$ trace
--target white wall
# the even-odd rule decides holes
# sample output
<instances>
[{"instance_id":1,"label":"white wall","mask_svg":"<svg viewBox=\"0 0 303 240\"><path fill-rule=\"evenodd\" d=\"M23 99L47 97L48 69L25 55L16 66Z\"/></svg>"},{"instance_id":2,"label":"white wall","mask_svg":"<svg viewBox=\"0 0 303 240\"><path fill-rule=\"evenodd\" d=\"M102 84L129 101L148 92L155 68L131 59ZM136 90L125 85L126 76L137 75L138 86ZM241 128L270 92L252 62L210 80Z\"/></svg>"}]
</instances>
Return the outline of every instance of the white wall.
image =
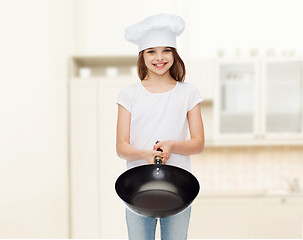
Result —
<instances>
[{"instance_id":1,"label":"white wall","mask_svg":"<svg viewBox=\"0 0 303 240\"><path fill-rule=\"evenodd\" d=\"M150 15L162 12L172 13L181 15L186 20L186 27L184 32L178 39L178 48L182 55L196 58L201 57L216 57L218 49L223 49L226 55L235 56L236 52L248 56L251 49L257 49L259 55L266 55L268 50L278 55L291 52L295 54L303 54L302 40L303 36L300 25L303 21L302 9L303 5L302 0L227 0L168 0L164 1L158 0L120 0L116 1L96 0L78 0L78 13L81 18L81 25L79 29L79 39L78 52L86 54L136 54L138 48L124 40L124 28Z\"/></svg>"},{"instance_id":2,"label":"white wall","mask_svg":"<svg viewBox=\"0 0 303 240\"><path fill-rule=\"evenodd\" d=\"M135 55L137 52L137 47L124 39L124 31L125 27L136 22L141 20L150 15L162 12L169 13L180 14L181 8L181 0L155 0L151 1L147 0L119 0L115 1L99 0L77 0L77 12L79 23L77 38L79 42L77 50L78 54L99 55Z\"/></svg>"},{"instance_id":3,"label":"white wall","mask_svg":"<svg viewBox=\"0 0 303 240\"><path fill-rule=\"evenodd\" d=\"M74 44L72 22L73 24L73 0L26 0L0 0L0 85L0 190L0 238L65 238L69 237L68 172L67 115L67 80L68 72L67 57L71 53Z\"/></svg>"},{"instance_id":4,"label":"white wall","mask_svg":"<svg viewBox=\"0 0 303 240\"><path fill-rule=\"evenodd\" d=\"M215 56L218 49L224 49L226 54L230 56L235 56L237 51L242 55L249 55L250 49L257 49L259 55L266 55L268 50L274 51L276 55L282 55L284 51L288 52L293 51L297 54L303 54L303 49L302 45L303 35L302 31L300 30L303 19L302 11L303 3L301 0L244 0L211 0L189 0L190 10L187 21L190 25L188 46L191 56L197 57L202 56Z\"/></svg>"}]
</instances>

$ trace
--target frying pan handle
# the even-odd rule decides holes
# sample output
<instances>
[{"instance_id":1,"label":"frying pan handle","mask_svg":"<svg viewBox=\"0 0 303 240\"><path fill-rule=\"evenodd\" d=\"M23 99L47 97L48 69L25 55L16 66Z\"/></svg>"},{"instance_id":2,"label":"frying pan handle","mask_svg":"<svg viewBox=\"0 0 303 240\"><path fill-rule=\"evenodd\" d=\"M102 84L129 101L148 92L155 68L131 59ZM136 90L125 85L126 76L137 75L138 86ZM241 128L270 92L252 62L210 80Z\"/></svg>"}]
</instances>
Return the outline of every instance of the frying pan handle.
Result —
<instances>
[{"instance_id":1,"label":"frying pan handle","mask_svg":"<svg viewBox=\"0 0 303 240\"><path fill-rule=\"evenodd\" d=\"M163 157L162 157L158 155L157 154L154 158L154 163L157 164L162 164ZM156 150L162 152L164 151L160 148L159 148ZM156 145L158 142L160 141L156 141Z\"/></svg>"},{"instance_id":2,"label":"frying pan handle","mask_svg":"<svg viewBox=\"0 0 303 240\"><path fill-rule=\"evenodd\" d=\"M154 157L154 163L157 164L162 164L162 160L163 158L162 157L157 155L157 156Z\"/></svg>"}]
</instances>

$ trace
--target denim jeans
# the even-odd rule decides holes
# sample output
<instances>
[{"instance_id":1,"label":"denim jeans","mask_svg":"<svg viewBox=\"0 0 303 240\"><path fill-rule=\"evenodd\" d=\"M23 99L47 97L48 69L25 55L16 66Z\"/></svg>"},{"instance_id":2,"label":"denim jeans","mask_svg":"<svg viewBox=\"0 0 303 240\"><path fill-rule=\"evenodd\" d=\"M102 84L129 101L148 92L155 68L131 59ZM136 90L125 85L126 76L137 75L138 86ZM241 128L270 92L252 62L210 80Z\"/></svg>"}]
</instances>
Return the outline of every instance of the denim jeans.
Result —
<instances>
[{"instance_id":1,"label":"denim jeans","mask_svg":"<svg viewBox=\"0 0 303 240\"><path fill-rule=\"evenodd\" d=\"M187 240L187 234L189 223L190 216L191 212L191 207L178 214L170 217L164 218L160 218L161 240ZM129 240L155 240L155 234L156 230L157 218L151 218L138 215L134 213L128 209L126 209L126 219L127 223L128 233Z\"/></svg>"}]
</instances>

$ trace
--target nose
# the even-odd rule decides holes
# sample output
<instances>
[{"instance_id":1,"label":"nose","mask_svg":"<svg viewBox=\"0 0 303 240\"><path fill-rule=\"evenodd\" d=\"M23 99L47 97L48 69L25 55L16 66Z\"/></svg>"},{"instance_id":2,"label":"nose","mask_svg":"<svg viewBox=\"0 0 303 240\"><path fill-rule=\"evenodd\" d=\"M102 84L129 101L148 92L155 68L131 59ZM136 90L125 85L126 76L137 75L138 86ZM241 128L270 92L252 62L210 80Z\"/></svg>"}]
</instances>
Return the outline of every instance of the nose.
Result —
<instances>
[{"instance_id":1,"label":"nose","mask_svg":"<svg viewBox=\"0 0 303 240\"><path fill-rule=\"evenodd\" d=\"M158 52L156 56L156 59L159 61L163 60L163 57L162 52Z\"/></svg>"}]
</instances>

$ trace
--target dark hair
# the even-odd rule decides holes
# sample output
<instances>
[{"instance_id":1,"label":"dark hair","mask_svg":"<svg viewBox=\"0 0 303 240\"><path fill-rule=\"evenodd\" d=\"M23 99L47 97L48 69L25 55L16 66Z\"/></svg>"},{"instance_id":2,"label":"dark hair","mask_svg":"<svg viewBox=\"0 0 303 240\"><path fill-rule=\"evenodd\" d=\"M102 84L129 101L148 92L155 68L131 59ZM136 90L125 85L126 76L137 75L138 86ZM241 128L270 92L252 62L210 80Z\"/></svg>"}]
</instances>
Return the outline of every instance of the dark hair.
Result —
<instances>
[{"instance_id":1,"label":"dark hair","mask_svg":"<svg viewBox=\"0 0 303 240\"><path fill-rule=\"evenodd\" d=\"M178 51L174 48L170 47L172 51L174 59L174 62L170 69L170 73L173 79L180 82L183 82L185 78L186 72L185 66L183 61L177 52ZM144 50L143 50L139 52L137 66L137 72L139 77L141 81L147 76L148 71L146 66L145 63L143 55Z\"/></svg>"}]
</instances>

